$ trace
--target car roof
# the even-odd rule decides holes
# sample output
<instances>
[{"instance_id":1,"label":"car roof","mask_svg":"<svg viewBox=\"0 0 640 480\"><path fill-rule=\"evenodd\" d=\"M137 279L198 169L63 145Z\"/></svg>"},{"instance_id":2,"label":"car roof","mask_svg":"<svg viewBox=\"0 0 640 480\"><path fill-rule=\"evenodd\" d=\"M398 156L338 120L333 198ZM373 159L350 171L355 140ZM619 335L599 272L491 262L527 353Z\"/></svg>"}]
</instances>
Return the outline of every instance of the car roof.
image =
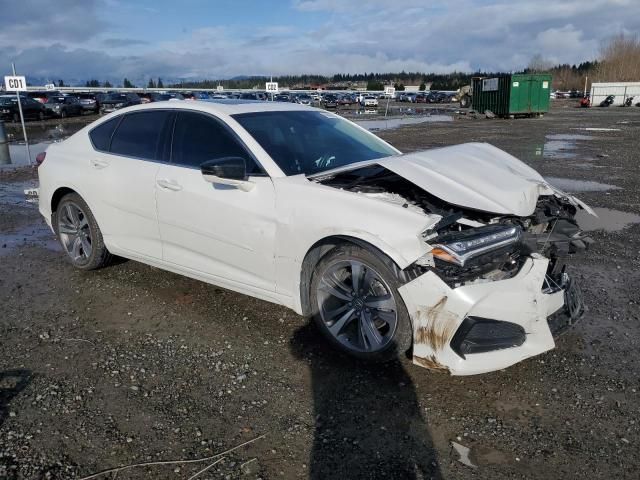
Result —
<instances>
[{"instance_id":1,"label":"car roof","mask_svg":"<svg viewBox=\"0 0 640 480\"><path fill-rule=\"evenodd\" d=\"M198 110L215 114L229 115L271 111L311 111L317 109L299 104L253 100L225 99L206 99L189 101L174 100L155 102L126 108L121 111L135 111L159 108L164 108Z\"/></svg>"}]
</instances>

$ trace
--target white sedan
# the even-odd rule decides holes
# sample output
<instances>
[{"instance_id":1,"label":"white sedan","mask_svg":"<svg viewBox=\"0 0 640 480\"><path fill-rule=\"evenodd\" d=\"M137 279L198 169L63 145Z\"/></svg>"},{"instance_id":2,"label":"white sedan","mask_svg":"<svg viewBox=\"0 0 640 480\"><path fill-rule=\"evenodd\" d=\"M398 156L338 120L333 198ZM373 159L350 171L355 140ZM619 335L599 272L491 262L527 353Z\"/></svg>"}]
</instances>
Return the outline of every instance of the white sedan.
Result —
<instances>
[{"instance_id":1,"label":"white sedan","mask_svg":"<svg viewBox=\"0 0 640 480\"><path fill-rule=\"evenodd\" d=\"M474 374L500 369L554 347L554 334L576 321L583 312L581 293L565 269L563 257L585 248L587 241L573 219L577 210L590 207L551 186L534 170L492 145L475 143L405 154L350 121L322 110L290 103L229 101L159 102L122 109L94 122L40 156L40 211L59 239L72 264L83 271L106 266L114 254L289 307L301 315L312 317L320 330L338 349L365 360L382 361L409 354L416 364L457 375Z\"/></svg>"}]
</instances>

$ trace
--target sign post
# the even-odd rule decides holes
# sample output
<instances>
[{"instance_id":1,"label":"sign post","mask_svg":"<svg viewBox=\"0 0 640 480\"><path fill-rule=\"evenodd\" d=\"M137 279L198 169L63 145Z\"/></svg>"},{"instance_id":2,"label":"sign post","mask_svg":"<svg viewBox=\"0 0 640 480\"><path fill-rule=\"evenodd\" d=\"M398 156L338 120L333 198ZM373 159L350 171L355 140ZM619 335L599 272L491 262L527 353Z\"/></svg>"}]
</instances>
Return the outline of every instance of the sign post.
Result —
<instances>
[{"instance_id":1,"label":"sign post","mask_svg":"<svg viewBox=\"0 0 640 480\"><path fill-rule=\"evenodd\" d=\"M387 117L388 110L390 99L391 97L395 95L395 87L391 86L386 86L385 89L385 95L387 98L387 102L385 112L385 117Z\"/></svg>"},{"instance_id":2,"label":"sign post","mask_svg":"<svg viewBox=\"0 0 640 480\"><path fill-rule=\"evenodd\" d=\"M29 144L27 136L22 107L20 93L22 91L27 91L26 80L24 76L16 76L15 64L12 63L13 76L5 76L5 88L7 92L15 91L20 115L27 153L28 162L30 165L32 161L31 158Z\"/></svg>"},{"instance_id":3,"label":"sign post","mask_svg":"<svg viewBox=\"0 0 640 480\"><path fill-rule=\"evenodd\" d=\"M270 81L272 82L266 82L265 86L266 88L267 93L271 95L271 99L273 102L273 95L278 93L278 82L274 82Z\"/></svg>"}]
</instances>

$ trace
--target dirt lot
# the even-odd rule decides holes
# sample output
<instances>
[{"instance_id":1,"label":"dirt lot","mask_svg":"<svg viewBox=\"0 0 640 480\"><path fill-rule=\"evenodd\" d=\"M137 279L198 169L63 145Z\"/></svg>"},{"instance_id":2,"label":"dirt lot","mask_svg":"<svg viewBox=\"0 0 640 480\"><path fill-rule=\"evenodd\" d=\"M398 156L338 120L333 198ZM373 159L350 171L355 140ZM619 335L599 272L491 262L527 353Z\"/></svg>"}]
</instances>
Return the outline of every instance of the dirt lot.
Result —
<instances>
[{"instance_id":1,"label":"dirt lot","mask_svg":"<svg viewBox=\"0 0 640 480\"><path fill-rule=\"evenodd\" d=\"M379 132L382 137L406 151L473 141L488 141L519 157L594 207L602 207L601 224L610 230L594 230L595 246L584 256L573 261L572 270L581 281L589 309L580 324L557 340L557 349L503 371L475 377L448 377L403 362L382 367L361 365L332 351L306 320L283 308L130 261L88 274L73 270L39 217L35 206L25 203L19 192L32 183L30 171L0 171L0 478L79 478L120 465L208 457L261 436L258 440L232 452L197 478L311 478L315 479L404 478L484 479L491 478L638 478L640 337L640 225L620 212L640 213L639 167L640 108L577 109L562 101L545 118L508 120L455 116L452 122L422 123ZM187 479L218 458L200 462L138 467L118 472L117 479ZM450 441L469 447L473 468L460 463Z\"/></svg>"}]
</instances>

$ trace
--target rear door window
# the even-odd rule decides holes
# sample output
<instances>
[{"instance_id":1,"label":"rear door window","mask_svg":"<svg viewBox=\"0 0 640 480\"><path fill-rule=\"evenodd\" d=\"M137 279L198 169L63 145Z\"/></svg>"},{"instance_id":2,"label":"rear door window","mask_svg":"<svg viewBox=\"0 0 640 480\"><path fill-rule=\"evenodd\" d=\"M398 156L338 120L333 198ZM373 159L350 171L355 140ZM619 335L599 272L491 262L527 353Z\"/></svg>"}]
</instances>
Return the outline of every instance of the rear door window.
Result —
<instances>
[{"instance_id":1,"label":"rear door window","mask_svg":"<svg viewBox=\"0 0 640 480\"><path fill-rule=\"evenodd\" d=\"M112 136L115 129L122 117L120 115L101 124L90 131L89 136L94 148L100 151L108 152L110 145Z\"/></svg>"},{"instance_id":2,"label":"rear door window","mask_svg":"<svg viewBox=\"0 0 640 480\"><path fill-rule=\"evenodd\" d=\"M111 142L110 152L116 154L149 160L163 160L166 135L166 131L173 116L171 111L155 110L125 114L113 136Z\"/></svg>"}]
</instances>

